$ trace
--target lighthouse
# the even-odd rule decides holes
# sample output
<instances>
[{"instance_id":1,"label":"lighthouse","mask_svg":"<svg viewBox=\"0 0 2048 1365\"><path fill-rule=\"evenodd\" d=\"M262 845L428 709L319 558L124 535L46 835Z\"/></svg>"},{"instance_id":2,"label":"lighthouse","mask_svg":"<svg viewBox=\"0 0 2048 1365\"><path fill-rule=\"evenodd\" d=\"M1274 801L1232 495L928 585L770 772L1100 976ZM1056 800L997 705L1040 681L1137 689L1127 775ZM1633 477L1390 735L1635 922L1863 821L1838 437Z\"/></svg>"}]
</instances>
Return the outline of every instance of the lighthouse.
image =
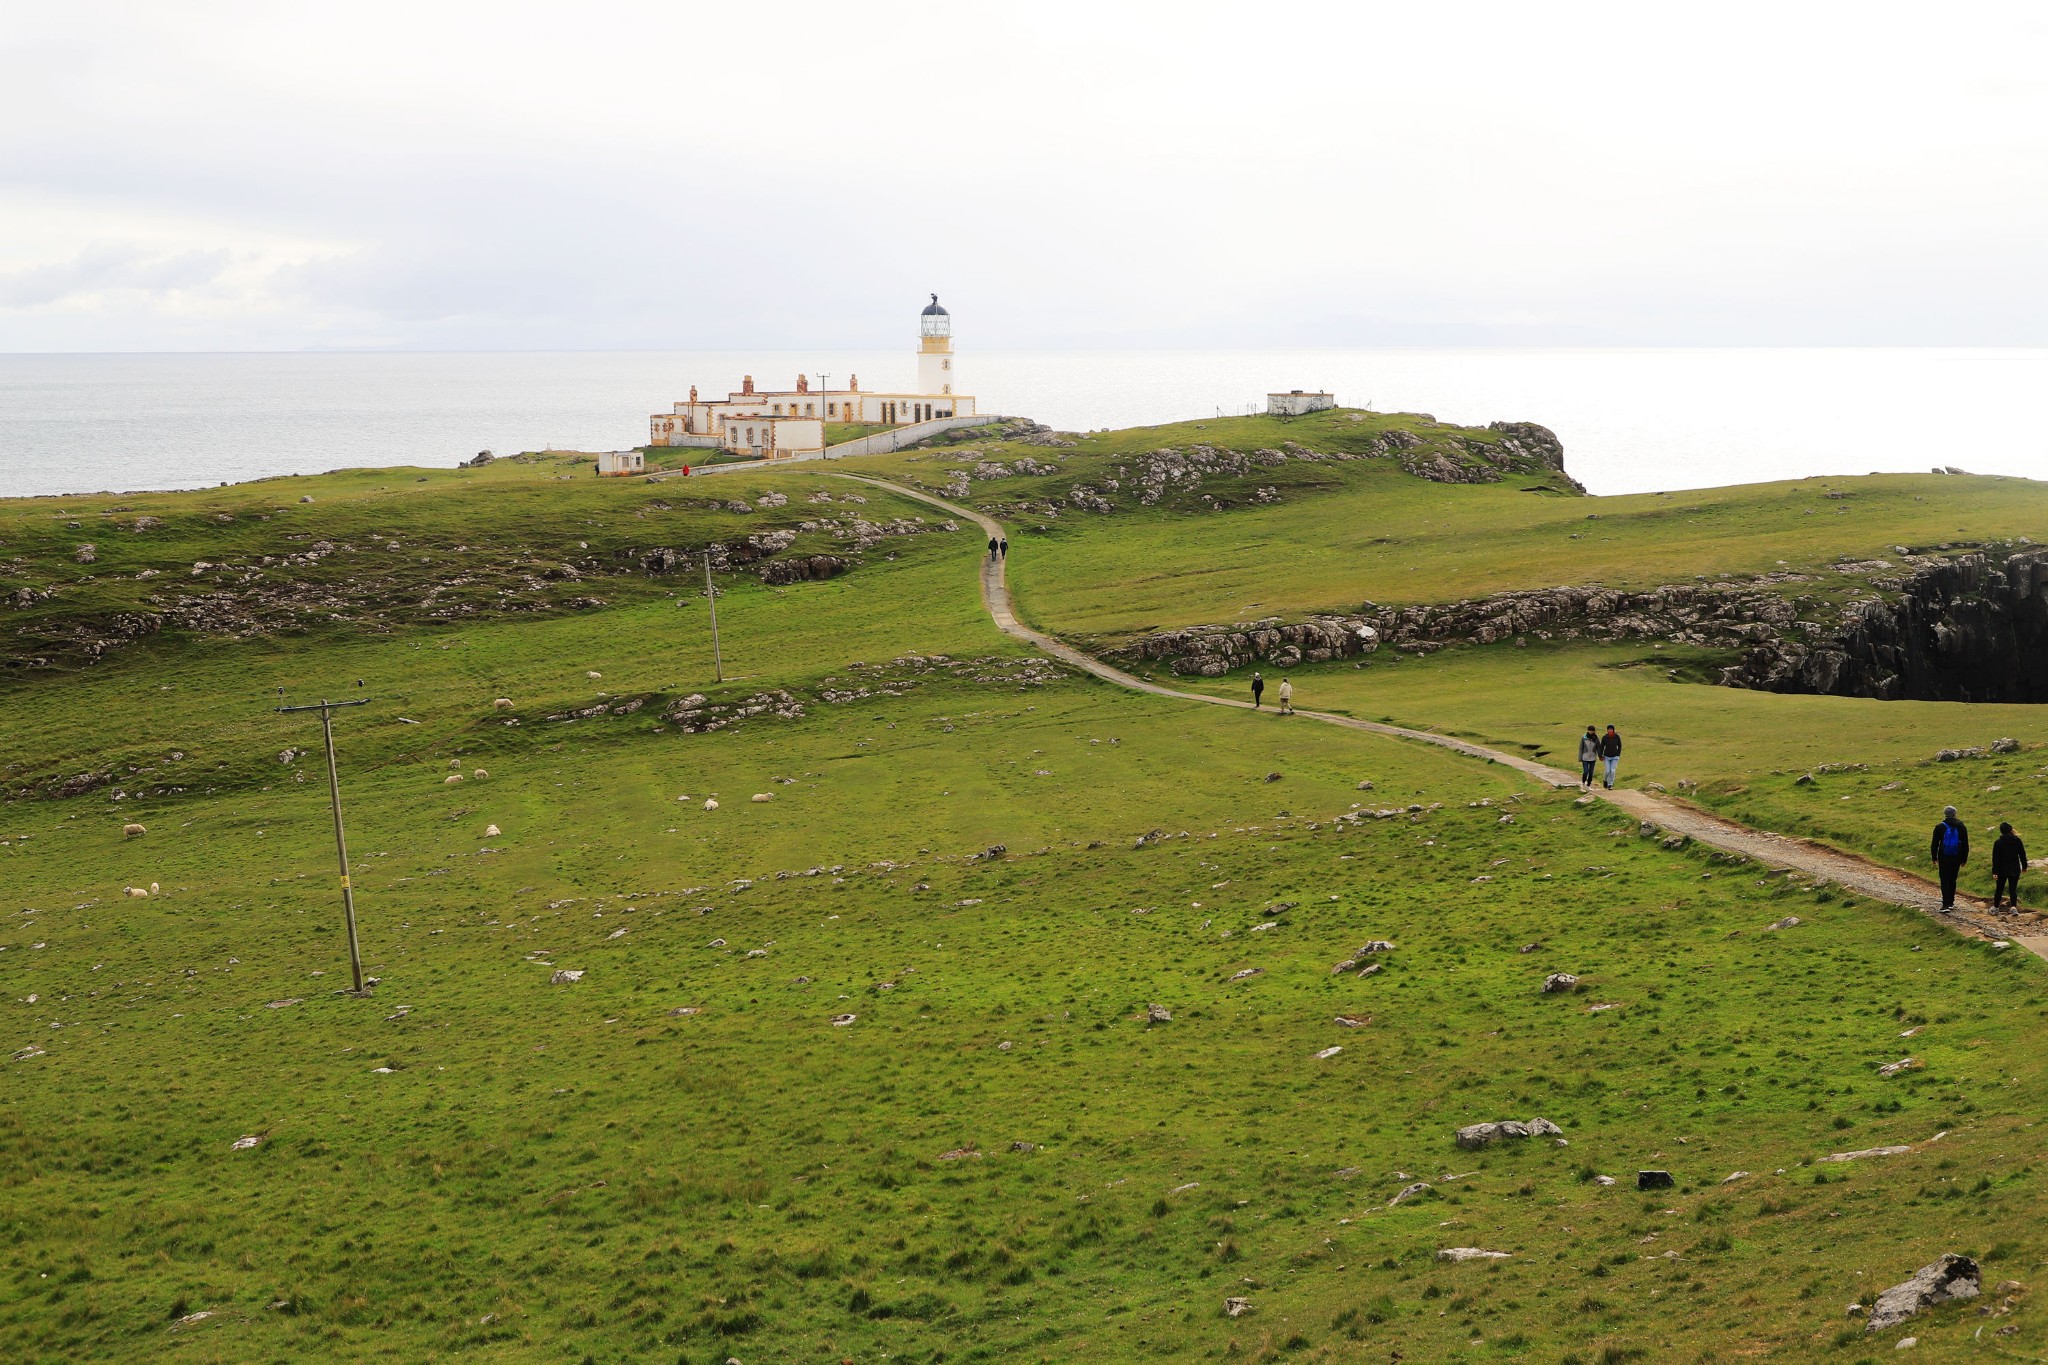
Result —
<instances>
[{"instance_id":1,"label":"lighthouse","mask_svg":"<svg viewBox=\"0 0 2048 1365\"><path fill-rule=\"evenodd\" d=\"M955 393L950 315L932 293L930 304L922 310L920 318L920 341L918 357L918 392L928 395L951 395Z\"/></svg>"}]
</instances>

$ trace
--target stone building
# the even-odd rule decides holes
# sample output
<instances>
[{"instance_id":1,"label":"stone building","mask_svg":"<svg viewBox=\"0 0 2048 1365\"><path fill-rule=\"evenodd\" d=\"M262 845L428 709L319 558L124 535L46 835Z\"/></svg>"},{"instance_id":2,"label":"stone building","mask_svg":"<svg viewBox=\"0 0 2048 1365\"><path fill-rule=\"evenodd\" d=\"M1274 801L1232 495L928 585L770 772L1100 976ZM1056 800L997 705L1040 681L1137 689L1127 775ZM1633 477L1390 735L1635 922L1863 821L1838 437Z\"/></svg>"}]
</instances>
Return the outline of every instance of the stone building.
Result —
<instances>
[{"instance_id":1,"label":"stone building","mask_svg":"<svg viewBox=\"0 0 2048 1365\"><path fill-rule=\"evenodd\" d=\"M1318 411L1332 409L1335 405L1333 394L1326 392L1310 392L1297 389L1292 391L1269 393L1267 411L1268 415L1299 416Z\"/></svg>"}]
</instances>

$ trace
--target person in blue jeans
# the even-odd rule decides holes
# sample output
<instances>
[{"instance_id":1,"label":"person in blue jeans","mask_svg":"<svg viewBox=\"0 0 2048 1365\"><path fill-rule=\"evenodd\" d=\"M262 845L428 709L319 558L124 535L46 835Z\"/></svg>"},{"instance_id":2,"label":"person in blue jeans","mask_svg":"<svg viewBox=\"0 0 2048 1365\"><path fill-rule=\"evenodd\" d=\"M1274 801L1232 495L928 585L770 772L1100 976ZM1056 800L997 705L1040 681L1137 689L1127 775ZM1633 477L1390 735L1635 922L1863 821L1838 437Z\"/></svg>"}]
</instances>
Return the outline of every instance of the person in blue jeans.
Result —
<instances>
[{"instance_id":1,"label":"person in blue jeans","mask_svg":"<svg viewBox=\"0 0 2048 1365\"><path fill-rule=\"evenodd\" d=\"M1622 740L1614 726L1610 724L1599 741L1599 753L1604 765L1604 785L1606 789L1613 789L1616 779L1619 758L1622 752Z\"/></svg>"},{"instance_id":2,"label":"person in blue jeans","mask_svg":"<svg viewBox=\"0 0 2048 1365\"><path fill-rule=\"evenodd\" d=\"M1959 873L1969 858L1969 830L1960 822L1955 806L1945 807L1944 819L1934 827L1930 848L1930 858L1938 867L1941 891L1941 912L1953 912Z\"/></svg>"},{"instance_id":3,"label":"person in blue jeans","mask_svg":"<svg viewBox=\"0 0 2048 1365\"><path fill-rule=\"evenodd\" d=\"M1590 790L1593 783L1595 771L1600 759L1600 737L1596 726L1590 723L1579 743L1578 756L1582 770L1581 790Z\"/></svg>"}]
</instances>

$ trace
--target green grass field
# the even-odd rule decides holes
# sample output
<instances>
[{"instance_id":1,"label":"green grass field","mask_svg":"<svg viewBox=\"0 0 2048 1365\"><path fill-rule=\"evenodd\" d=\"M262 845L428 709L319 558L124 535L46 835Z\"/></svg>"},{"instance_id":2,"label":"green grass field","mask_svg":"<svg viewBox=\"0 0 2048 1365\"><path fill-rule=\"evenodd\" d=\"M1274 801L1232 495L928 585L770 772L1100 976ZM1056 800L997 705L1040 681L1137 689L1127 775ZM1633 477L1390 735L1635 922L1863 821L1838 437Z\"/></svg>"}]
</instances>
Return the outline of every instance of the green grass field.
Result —
<instances>
[{"instance_id":1,"label":"green grass field","mask_svg":"<svg viewBox=\"0 0 2048 1365\"><path fill-rule=\"evenodd\" d=\"M816 469L753 470L686 485L594 480L544 458L461 472L361 471L196 493L0 503L0 593L55 591L1 617L12 655L53 661L1 671L0 958L10 1024L0 1126L0 1342L10 1359L744 1361L1537 1360L1878 1359L1901 1332L1866 1339L1843 1310L1948 1250L1985 1257L1985 1281L2032 1281L2048 1254L2044 963L1951 936L1921 917L1638 835L1634 821L1427 747L1127 693L1056 668L993 631L974 596L979 534ZM1789 774L1713 798L1745 811L1857 793L1791 787L1792 771L1823 756L1910 767L1940 716L1675 684L1613 651L1472 651L1303 672L1301 701L1545 746L1569 740L1590 701L1640 708L1642 775ZM1123 525L1133 566L1316 500L1369 496L1584 513L1608 501L1430 484L1346 464L1342 488L1172 521L1066 515L1011 555L1038 620L1101 635L1140 628L1101 583L1065 619L1054 606ZM316 722L270 712L286 698L368 697L336 720L371 999L350 999ZM715 683L697 549L785 530L794 554L858 554L844 576L769 588L743 570L720 574L724 684ZM1570 1144L1459 1151L1457 1126L1542 1114ZM1916 1321L1922 1357L1976 1354L1974 1307ZM2048 1350L2026 1294L1996 1320L2007 1359ZM260 604L232 634L181 626L211 595ZM925 529L876 539L804 522L853 514L872 525L924 516ZM1376 937L1397 945L1370 977L1330 970ZM1949 706L1975 743L2018 725ZM1815 1165L1825 1154L1893 1144L1910 1153ZM1466 1245L1510 1258L1444 1265L1435 1252ZM930 471L909 454L861 463L862 472ZM125 612L169 621L133 637L107 629ZM1642 1168L1670 1169L1676 1189L1637 1193ZM1582 975L1579 994L1542 994L1552 971ZM1726 709L1686 734L1691 696ZM1926 1065L1886 1081L1875 1068L1911 1053ZM1414 1179L1435 1192L1388 1210Z\"/></svg>"}]
</instances>

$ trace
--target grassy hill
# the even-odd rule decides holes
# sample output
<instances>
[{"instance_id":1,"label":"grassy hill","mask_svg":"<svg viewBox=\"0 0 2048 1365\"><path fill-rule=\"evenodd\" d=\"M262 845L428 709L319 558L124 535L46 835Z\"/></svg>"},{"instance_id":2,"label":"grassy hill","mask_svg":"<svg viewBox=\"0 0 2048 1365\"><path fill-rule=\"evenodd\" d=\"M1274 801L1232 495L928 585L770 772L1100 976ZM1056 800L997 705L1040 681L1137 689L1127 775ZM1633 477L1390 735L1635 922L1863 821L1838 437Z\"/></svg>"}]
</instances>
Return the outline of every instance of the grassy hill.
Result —
<instances>
[{"instance_id":1,"label":"grassy hill","mask_svg":"<svg viewBox=\"0 0 2048 1365\"><path fill-rule=\"evenodd\" d=\"M1121 692L1053 665L991 630L973 593L979 534L815 467L647 485L540 457L461 472L358 471L194 493L0 503L11 668L0 672L0 914L8 1032L0 1129L0 1340L11 1359L1124 1360L1875 1359L1898 1333L1868 1340L1842 1310L1949 1250L1985 1257L1985 1281L2032 1281L2048 1250L2036 1124L2048 1095L2043 964L1953 937L1918 917L1650 837L1608 810L1424 747ZM1427 521L1606 509L1553 478L1446 486L1379 459L1262 468L1238 501L1213 479L1140 513L1059 515L1011 552L1030 612L1059 629L1070 580L1093 633L1142 628L1086 565L1127 529L1127 568L1195 573L1230 525L1349 537L1375 489ZM1362 713L1420 720L1506 730L1500 697L1554 653L1474 650L1303 674ZM1770 760L1756 728L1904 762L1914 745L1812 701L1656 682L1612 651L1554 650L1556 662L1615 688L1754 705L1697 743L1738 770ZM368 697L336 720L371 999L349 998L316 724L271 713L277 695ZM1462 1152L1458 1126L1540 1114L1566 1138ZM1990 1296L2006 1351L2040 1354L2043 1328L2025 1293ZM1985 1320L1952 1310L1915 1324L1925 1354L1962 1355ZM725 683L714 681L699 554L718 555ZM820 555L845 562L827 581L763 582L767 564ZM943 462L913 451L860 466L944 485ZM1164 444L1157 434L1105 434L1102 460ZM1380 938L1379 973L1331 970ZM1896 1143L1910 1152L1832 1164L1820 1156ZM1512 1252L1506 1260L1442 1263L1448 1246ZM1638 1193L1645 1168L1670 1170L1675 1188ZM1580 974L1581 992L1543 994L1554 971ZM1447 460L1480 437L1432 432ZM1018 446L1064 470L1076 451Z\"/></svg>"}]
</instances>

